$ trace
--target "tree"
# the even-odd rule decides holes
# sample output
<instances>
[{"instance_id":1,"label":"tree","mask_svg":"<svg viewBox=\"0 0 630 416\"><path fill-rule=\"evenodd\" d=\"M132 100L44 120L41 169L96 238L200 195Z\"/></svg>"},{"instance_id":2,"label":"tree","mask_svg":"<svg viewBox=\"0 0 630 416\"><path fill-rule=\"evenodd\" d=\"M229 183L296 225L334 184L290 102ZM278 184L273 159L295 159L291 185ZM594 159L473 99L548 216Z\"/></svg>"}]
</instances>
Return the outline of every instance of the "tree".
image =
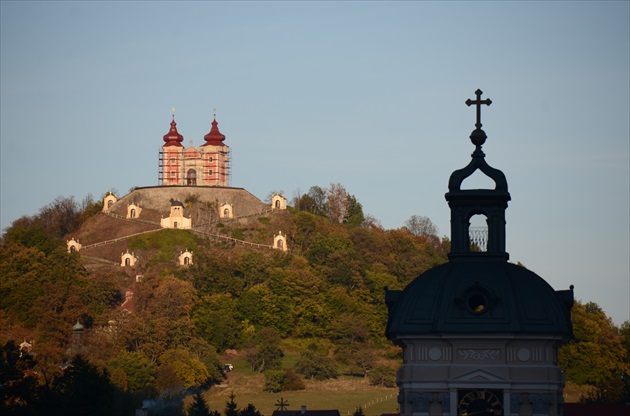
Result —
<instances>
[{"instance_id":1,"label":"tree","mask_svg":"<svg viewBox=\"0 0 630 416\"><path fill-rule=\"evenodd\" d=\"M148 359L142 352L122 352L116 358L112 359L108 362L108 368L112 376L117 369L123 373L118 373L118 379L124 381L124 385L117 383L118 387L133 394L142 393L147 396L154 387L156 368L155 364Z\"/></svg>"},{"instance_id":2,"label":"tree","mask_svg":"<svg viewBox=\"0 0 630 416\"><path fill-rule=\"evenodd\" d=\"M91 364L81 355L77 355L66 367L62 375L53 381L51 395L40 403L42 414L60 414L72 416L78 416L87 414L108 416L113 414L114 394L114 387L110 384L107 372L100 370Z\"/></svg>"},{"instance_id":3,"label":"tree","mask_svg":"<svg viewBox=\"0 0 630 416\"><path fill-rule=\"evenodd\" d=\"M622 375L628 373L627 351L624 347L622 338L611 320L596 303L590 302L583 304L575 301L572 311L572 318L574 337L570 342L561 348L559 355L559 365L565 374L568 380L581 385L589 385L594 387L593 393L588 397L582 399L586 401L605 403L615 403L620 402L623 396L624 386Z\"/></svg>"},{"instance_id":4,"label":"tree","mask_svg":"<svg viewBox=\"0 0 630 416\"><path fill-rule=\"evenodd\" d=\"M189 406L187 410L188 412L188 416L220 416L220 413L217 411L210 411L210 410L201 392L198 392L193 398L193 402Z\"/></svg>"},{"instance_id":5,"label":"tree","mask_svg":"<svg viewBox=\"0 0 630 416\"><path fill-rule=\"evenodd\" d=\"M35 364L32 355L21 352L17 345L12 341L7 341L0 350L0 387L0 413L4 415L9 415L30 414L33 410L34 403L37 399L37 381L34 370Z\"/></svg>"},{"instance_id":6,"label":"tree","mask_svg":"<svg viewBox=\"0 0 630 416\"><path fill-rule=\"evenodd\" d=\"M337 378L338 373L332 360L326 356L307 350L301 354L300 359L296 362L295 371L311 379L322 380L333 378Z\"/></svg>"},{"instance_id":7,"label":"tree","mask_svg":"<svg viewBox=\"0 0 630 416\"><path fill-rule=\"evenodd\" d=\"M265 372L265 381L264 390L276 393L282 391L290 391L301 390L305 388L304 383L298 375L289 369L283 370L274 370Z\"/></svg>"},{"instance_id":8,"label":"tree","mask_svg":"<svg viewBox=\"0 0 630 416\"><path fill-rule=\"evenodd\" d=\"M383 387L391 387L395 386L396 381L395 370L388 366L383 365L379 365L374 368L369 374L370 383L373 385L377 385Z\"/></svg>"},{"instance_id":9,"label":"tree","mask_svg":"<svg viewBox=\"0 0 630 416\"><path fill-rule=\"evenodd\" d=\"M347 218L349 206L348 195L344 187L340 183L334 184L332 182L325 195L327 196L325 208L326 215L330 218L330 220L336 223L342 223Z\"/></svg>"},{"instance_id":10,"label":"tree","mask_svg":"<svg viewBox=\"0 0 630 416\"><path fill-rule=\"evenodd\" d=\"M256 409L254 405L250 403L244 408L238 412L238 416L262 416L262 414Z\"/></svg>"},{"instance_id":11,"label":"tree","mask_svg":"<svg viewBox=\"0 0 630 416\"><path fill-rule=\"evenodd\" d=\"M165 351L160 357L160 364L164 366L169 366L171 367L184 388L187 388L204 385L209 379L209 373L207 368L199 359L195 354L187 349L179 348L178 349Z\"/></svg>"},{"instance_id":12,"label":"tree","mask_svg":"<svg viewBox=\"0 0 630 416\"><path fill-rule=\"evenodd\" d=\"M353 414L353 416L363 416L365 415L363 410L361 406L357 407Z\"/></svg>"},{"instance_id":13,"label":"tree","mask_svg":"<svg viewBox=\"0 0 630 416\"><path fill-rule=\"evenodd\" d=\"M352 227L357 227L361 226L365 223L366 219L363 212L361 203L359 203L355 196L347 194L347 213L344 222L347 226Z\"/></svg>"},{"instance_id":14,"label":"tree","mask_svg":"<svg viewBox=\"0 0 630 416\"><path fill-rule=\"evenodd\" d=\"M437 236L438 231L437 227L433 224L429 218L425 216L412 215L405 223L405 227L412 233L417 236Z\"/></svg>"},{"instance_id":15,"label":"tree","mask_svg":"<svg viewBox=\"0 0 630 416\"><path fill-rule=\"evenodd\" d=\"M226 404L225 408L224 413L225 416L238 416L237 404L236 404L235 400L235 396L234 392L231 392L229 396L229 400Z\"/></svg>"},{"instance_id":16,"label":"tree","mask_svg":"<svg viewBox=\"0 0 630 416\"><path fill-rule=\"evenodd\" d=\"M278 331L272 328L263 328L252 336L252 337L246 344L245 349L246 359L251 367L252 371L262 372L266 370L278 369L280 367L282 358L284 355L280 346L281 339Z\"/></svg>"}]
</instances>

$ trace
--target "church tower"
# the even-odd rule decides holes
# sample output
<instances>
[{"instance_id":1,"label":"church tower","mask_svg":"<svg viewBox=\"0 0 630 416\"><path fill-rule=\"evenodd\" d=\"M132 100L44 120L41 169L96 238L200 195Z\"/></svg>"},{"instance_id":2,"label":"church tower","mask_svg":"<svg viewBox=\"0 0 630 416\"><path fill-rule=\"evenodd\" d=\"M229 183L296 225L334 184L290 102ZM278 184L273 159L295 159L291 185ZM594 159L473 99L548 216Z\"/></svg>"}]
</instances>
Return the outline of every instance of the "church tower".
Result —
<instances>
[{"instance_id":1,"label":"church tower","mask_svg":"<svg viewBox=\"0 0 630 416\"><path fill-rule=\"evenodd\" d=\"M401 416L470 416L474 415L517 416L562 416L564 378L557 364L557 350L573 336L570 313L573 302L573 289L556 291L541 277L523 267L508 262L509 255L506 251L505 212L510 196L505 175L486 162L482 146L487 138L480 121L481 105L491 105L490 99L481 100L482 91L476 90L477 99L465 101L467 105L475 105L477 110L476 128L470 137L475 147L470 164L452 173L446 198L451 210L451 249L448 262L422 273L402 291L387 290L386 298L389 314L386 336L403 349L403 364L397 374ZM461 189L462 182L478 170L494 181L495 189ZM487 228L479 239L479 231L470 226L470 218L477 215L485 217Z\"/></svg>"},{"instance_id":2,"label":"church tower","mask_svg":"<svg viewBox=\"0 0 630 416\"><path fill-rule=\"evenodd\" d=\"M219 131L215 113L209 134L204 135L205 143L198 147L193 147L192 140L188 148L182 145L184 138L178 131L173 115L169 132L163 137L164 143L159 152L159 185L172 186L209 186L228 187L230 175L230 148L224 142L226 137Z\"/></svg>"}]
</instances>

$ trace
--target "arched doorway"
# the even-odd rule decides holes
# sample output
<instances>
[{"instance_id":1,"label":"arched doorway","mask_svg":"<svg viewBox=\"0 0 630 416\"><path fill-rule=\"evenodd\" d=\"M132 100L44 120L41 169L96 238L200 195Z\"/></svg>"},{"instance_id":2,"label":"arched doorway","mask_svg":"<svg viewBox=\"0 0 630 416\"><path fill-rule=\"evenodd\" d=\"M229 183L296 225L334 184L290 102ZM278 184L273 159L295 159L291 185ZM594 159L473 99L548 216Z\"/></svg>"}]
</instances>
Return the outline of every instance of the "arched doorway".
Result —
<instances>
[{"instance_id":1,"label":"arched doorway","mask_svg":"<svg viewBox=\"0 0 630 416\"><path fill-rule=\"evenodd\" d=\"M196 170L194 169L189 169L187 173L187 185L196 185Z\"/></svg>"}]
</instances>

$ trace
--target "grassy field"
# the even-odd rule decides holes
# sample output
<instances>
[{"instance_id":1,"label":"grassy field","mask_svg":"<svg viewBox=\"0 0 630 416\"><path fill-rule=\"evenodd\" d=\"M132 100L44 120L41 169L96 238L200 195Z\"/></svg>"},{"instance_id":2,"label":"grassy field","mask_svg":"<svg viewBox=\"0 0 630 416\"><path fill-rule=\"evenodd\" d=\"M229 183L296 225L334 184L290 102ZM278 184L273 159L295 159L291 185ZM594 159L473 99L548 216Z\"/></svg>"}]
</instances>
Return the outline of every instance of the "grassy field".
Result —
<instances>
[{"instance_id":1,"label":"grassy field","mask_svg":"<svg viewBox=\"0 0 630 416\"><path fill-rule=\"evenodd\" d=\"M228 359L234 366L234 371L230 372L226 381L220 386L215 386L205 392L204 396L211 410L223 411L231 393L235 393L235 401L241 409L251 402L265 416L271 416L274 410L278 410L277 404L282 397L289 404L285 410L300 410L302 405L311 410L325 410L336 409L343 416L353 413L360 405L367 416L373 416L385 413L397 413L397 388L384 388L371 386L367 379L359 377L341 376L337 379L317 382L305 380L306 389L301 391L275 393L263 392L264 380L264 375L252 372L247 363L241 356ZM288 352L284 357L283 366L287 368L292 367L297 356Z\"/></svg>"},{"instance_id":2,"label":"grassy field","mask_svg":"<svg viewBox=\"0 0 630 416\"><path fill-rule=\"evenodd\" d=\"M241 389L220 388L214 387L206 393L205 397L211 410L223 411L226 403L229 399L229 394L233 391L235 395L235 401L241 409L251 402L264 416L269 416L278 409L276 405L282 397L289 404L285 410L298 410L303 406L310 410L323 410L338 409L342 416L352 414L360 405L367 416L373 416L385 413L397 413L397 405L396 398L398 393L398 389L376 389L366 385L364 390L359 386L352 386L353 390L343 390L343 383L357 384L353 382L340 380L336 382L324 382L320 388L309 387L304 391L275 393L253 392L244 393ZM335 390L334 386L340 387Z\"/></svg>"}]
</instances>

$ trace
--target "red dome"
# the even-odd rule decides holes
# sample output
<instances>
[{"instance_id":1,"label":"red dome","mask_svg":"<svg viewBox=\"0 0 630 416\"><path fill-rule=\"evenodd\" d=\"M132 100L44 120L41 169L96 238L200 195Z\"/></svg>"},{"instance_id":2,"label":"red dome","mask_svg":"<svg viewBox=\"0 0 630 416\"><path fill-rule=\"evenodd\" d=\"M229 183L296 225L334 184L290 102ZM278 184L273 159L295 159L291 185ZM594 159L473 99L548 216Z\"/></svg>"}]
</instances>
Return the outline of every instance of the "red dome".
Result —
<instances>
[{"instance_id":1,"label":"red dome","mask_svg":"<svg viewBox=\"0 0 630 416\"><path fill-rule=\"evenodd\" d=\"M176 126L176 122L174 120L174 115L173 118L169 132L165 135L163 137L165 144L164 146L174 146L183 147L181 143L185 139L182 135L178 133Z\"/></svg>"},{"instance_id":2,"label":"red dome","mask_svg":"<svg viewBox=\"0 0 630 416\"><path fill-rule=\"evenodd\" d=\"M203 137L206 142L203 146L211 145L218 146L222 146L224 145L223 141L226 139L225 135L221 134L218 128L218 124L216 120L216 115L215 115L210 132Z\"/></svg>"}]
</instances>

